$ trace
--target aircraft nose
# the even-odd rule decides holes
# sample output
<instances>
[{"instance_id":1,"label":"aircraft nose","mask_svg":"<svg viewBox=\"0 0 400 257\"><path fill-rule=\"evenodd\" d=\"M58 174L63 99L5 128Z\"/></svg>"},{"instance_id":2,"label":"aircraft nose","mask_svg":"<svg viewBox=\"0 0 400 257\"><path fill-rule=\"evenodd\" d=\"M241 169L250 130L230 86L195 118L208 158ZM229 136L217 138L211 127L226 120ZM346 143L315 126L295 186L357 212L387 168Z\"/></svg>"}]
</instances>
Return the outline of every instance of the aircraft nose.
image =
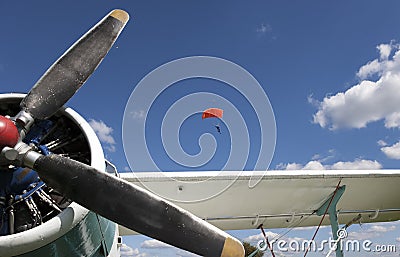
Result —
<instances>
[{"instance_id":1,"label":"aircraft nose","mask_svg":"<svg viewBox=\"0 0 400 257\"><path fill-rule=\"evenodd\" d=\"M17 143L19 138L19 134L17 129L14 123L9 119L5 117L0 115L0 149L1 149L6 146L10 147L14 147Z\"/></svg>"}]
</instances>

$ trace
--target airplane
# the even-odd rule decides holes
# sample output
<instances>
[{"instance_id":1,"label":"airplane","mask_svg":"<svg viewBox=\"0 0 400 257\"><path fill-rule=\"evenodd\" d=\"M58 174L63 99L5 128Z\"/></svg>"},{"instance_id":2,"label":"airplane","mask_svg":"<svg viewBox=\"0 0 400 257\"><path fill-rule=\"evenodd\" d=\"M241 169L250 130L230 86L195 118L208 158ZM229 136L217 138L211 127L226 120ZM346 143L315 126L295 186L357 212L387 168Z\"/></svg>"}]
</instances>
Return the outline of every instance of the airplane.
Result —
<instances>
[{"instance_id":1,"label":"airplane","mask_svg":"<svg viewBox=\"0 0 400 257\"><path fill-rule=\"evenodd\" d=\"M235 229L255 229L262 224L269 228L281 228L332 224L332 231L338 231L339 222L348 225L357 217L364 223L400 220L400 199L396 196L400 194L400 170L344 171L244 171L174 172L167 174L158 172L118 173L113 165L106 160L100 143L94 131L83 117L65 105L95 70L112 46L129 19L129 14L122 10L113 10L85 34L50 67L27 94L8 93L0 95L0 210L2 214L0 222L0 257L17 256L21 257L44 256L120 256L121 235L140 233L201 256L216 256L233 257L245 255L242 243L223 231ZM225 190L211 198L195 201L190 201L206 192L222 186ZM250 186L249 180L259 178L258 184ZM329 214L329 220L320 220L325 214ZM151 192L153 188L158 188L159 195ZM338 250L337 256L344 255Z\"/></svg>"}]
</instances>

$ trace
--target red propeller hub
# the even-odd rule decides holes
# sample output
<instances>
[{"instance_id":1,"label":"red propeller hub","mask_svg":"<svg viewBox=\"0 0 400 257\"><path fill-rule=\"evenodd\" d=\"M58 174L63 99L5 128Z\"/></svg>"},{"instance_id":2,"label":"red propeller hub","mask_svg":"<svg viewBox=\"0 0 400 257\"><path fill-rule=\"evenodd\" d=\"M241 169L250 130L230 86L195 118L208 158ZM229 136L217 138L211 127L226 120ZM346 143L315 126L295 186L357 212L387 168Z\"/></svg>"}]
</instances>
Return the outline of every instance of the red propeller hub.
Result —
<instances>
[{"instance_id":1,"label":"red propeller hub","mask_svg":"<svg viewBox=\"0 0 400 257\"><path fill-rule=\"evenodd\" d=\"M5 117L0 115L0 149L1 149L6 146L10 147L14 147L17 143L19 138L19 134L17 128L13 122L9 119Z\"/></svg>"}]
</instances>

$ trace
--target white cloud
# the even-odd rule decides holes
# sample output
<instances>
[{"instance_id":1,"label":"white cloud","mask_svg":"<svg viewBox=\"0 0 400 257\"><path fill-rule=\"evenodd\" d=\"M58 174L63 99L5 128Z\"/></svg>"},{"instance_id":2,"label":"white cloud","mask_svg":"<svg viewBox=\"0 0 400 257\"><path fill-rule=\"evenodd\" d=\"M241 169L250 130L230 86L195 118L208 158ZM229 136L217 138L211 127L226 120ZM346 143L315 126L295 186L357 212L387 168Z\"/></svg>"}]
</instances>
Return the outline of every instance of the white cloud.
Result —
<instances>
[{"instance_id":1,"label":"white cloud","mask_svg":"<svg viewBox=\"0 0 400 257\"><path fill-rule=\"evenodd\" d=\"M323 127L327 127L333 130L340 128L361 128L366 127L368 123L381 120L385 120L385 127L390 128L400 128L400 105L397 103L400 98L400 51L398 45L388 44L382 44L377 47L380 52L380 58L370 62L360 68L357 75L362 80L359 84L355 85L344 92L340 92L335 95L325 97L322 102L319 102L318 110L313 117L313 122ZM375 81L365 80L376 75L378 79ZM390 53L395 50L395 54L390 59Z\"/></svg>"},{"instance_id":2,"label":"white cloud","mask_svg":"<svg viewBox=\"0 0 400 257\"><path fill-rule=\"evenodd\" d=\"M277 169L294 170L298 170L303 168L303 166L302 165L297 163L293 163L283 164L282 163L277 166Z\"/></svg>"},{"instance_id":3,"label":"white cloud","mask_svg":"<svg viewBox=\"0 0 400 257\"><path fill-rule=\"evenodd\" d=\"M314 230L318 228L315 226L311 226L307 227L296 227L291 230L298 231L305 231ZM324 227L323 225L322 227Z\"/></svg>"},{"instance_id":4,"label":"white cloud","mask_svg":"<svg viewBox=\"0 0 400 257\"><path fill-rule=\"evenodd\" d=\"M367 170L381 169L382 167L382 165L377 161L357 159L355 161L351 162L338 162L330 166L331 169L337 170L341 170L345 169L352 170L362 169Z\"/></svg>"},{"instance_id":5,"label":"white cloud","mask_svg":"<svg viewBox=\"0 0 400 257\"><path fill-rule=\"evenodd\" d=\"M259 234L249 236L243 239L243 241L251 243L258 242L260 240L264 239L263 235L259 233Z\"/></svg>"},{"instance_id":6,"label":"white cloud","mask_svg":"<svg viewBox=\"0 0 400 257\"><path fill-rule=\"evenodd\" d=\"M363 240L376 238L379 235L376 233L372 233L368 231L356 231L358 232L353 231L353 232L348 233L347 240Z\"/></svg>"},{"instance_id":7,"label":"white cloud","mask_svg":"<svg viewBox=\"0 0 400 257\"><path fill-rule=\"evenodd\" d=\"M137 110L135 111L131 111L130 114L131 118L135 120L143 120L146 116L146 112L143 110Z\"/></svg>"},{"instance_id":8,"label":"white cloud","mask_svg":"<svg viewBox=\"0 0 400 257\"><path fill-rule=\"evenodd\" d=\"M182 257L196 257L200 255L195 254L182 250L178 250L176 253L177 256Z\"/></svg>"},{"instance_id":9,"label":"white cloud","mask_svg":"<svg viewBox=\"0 0 400 257\"><path fill-rule=\"evenodd\" d=\"M376 48L379 50L380 54L380 59L383 60L387 60L392 50L392 43L390 44L381 44Z\"/></svg>"},{"instance_id":10,"label":"white cloud","mask_svg":"<svg viewBox=\"0 0 400 257\"><path fill-rule=\"evenodd\" d=\"M335 149L329 149L327 153L328 154L321 155L323 154L314 154L311 159L313 161L319 161L317 162L321 163L325 162L335 157L336 153ZM311 163L310 164L311 166Z\"/></svg>"},{"instance_id":11,"label":"white cloud","mask_svg":"<svg viewBox=\"0 0 400 257\"><path fill-rule=\"evenodd\" d=\"M299 237L290 237L285 241L289 242L294 241L299 242L303 242L308 240L310 240L305 238Z\"/></svg>"},{"instance_id":12,"label":"white cloud","mask_svg":"<svg viewBox=\"0 0 400 257\"><path fill-rule=\"evenodd\" d=\"M144 257L148 255L145 253L140 253L138 249L136 248L134 249L125 244L122 244L120 249L121 257Z\"/></svg>"},{"instance_id":13,"label":"white cloud","mask_svg":"<svg viewBox=\"0 0 400 257\"><path fill-rule=\"evenodd\" d=\"M268 32L272 31L272 29L271 25L267 24L261 24L256 30L258 33L263 34L267 33Z\"/></svg>"},{"instance_id":14,"label":"white cloud","mask_svg":"<svg viewBox=\"0 0 400 257\"><path fill-rule=\"evenodd\" d=\"M398 142L391 146L386 146L381 148L381 150L387 157L391 159L395 159L399 160L400 158L400 142Z\"/></svg>"},{"instance_id":15,"label":"white cloud","mask_svg":"<svg viewBox=\"0 0 400 257\"><path fill-rule=\"evenodd\" d=\"M382 147L387 146L387 143L383 140L379 140L377 143L378 145Z\"/></svg>"},{"instance_id":16,"label":"white cloud","mask_svg":"<svg viewBox=\"0 0 400 257\"><path fill-rule=\"evenodd\" d=\"M398 50L400 46L396 45L395 46L392 42L389 44L381 44L376 47L379 51L379 55L380 54L379 58L369 62L365 65L361 67L357 73L357 76L361 79L365 79L375 74L382 75L383 72L388 69L393 68L393 62L389 61L389 57L392 51L394 50Z\"/></svg>"},{"instance_id":17,"label":"white cloud","mask_svg":"<svg viewBox=\"0 0 400 257\"><path fill-rule=\"evenodd\" d=\"M396 241L400 242L400 237L399 237L395 239L397 240Z\"/></svg>"},{"instance_id":18,"label":"white cloud","mask_svg":"<svg viewBox=\"0 0 400 257\"><path fill-rule=\"evenodd\" d=\"M314 160L310 161L305 165L300 164L296 163L282 164L282 163L277 166L278 169L291 170L342 170L346 169L351 170L361 170L359 169L368 170L381 169L382 165L377 161L358 159L351 162L337 162L331 165L325 165L318 161Z\"/></svg>"},{"instance_id":19,"label":"white cloud","mask_svg":"<svg viewBox=\"0 0 400 257\"><path fill-rule=\"evenodd\" d=\"M385 118L385 127L388 128L399 128L400 126L400 112L394 112L390 114Z\"/></svg>"},{"instance_id":20,"label":"white cloud","mask_svg":"<svg viewBox=\"0 0 400 257\"><path fill-rule=\"evenodd\" d=\"M379 60L376 59L372 61L361 67L357 73L357 75L360 79L364 79L374 74L382 72L382 68L383 68Z\"/></svg>"},{"instance_id":21,"label":"white cloud","mask_svg":"<svg viewBox=\"0 0 400 257\"><path fill-rule=\"evenodd\" d=\"M93 129L102 143L105 144L105 148L110 152L115 152L116 148L115 147L116 142L112 135L111 135L113 131L113 128L109 127L102 121L97 121L93 119L90 119L89 122L90 125Z\"/></svg>"},{"instance_id":22,"label":"white cloud","mask_svg":"<svg viewBox=\"0 0 400 257\"><path fill-rule=\"evenodd\" d=\"M374 239L372 238L382 237L382 234L392 231L396 230L396 226L394 225L382 225L376 224L378 225L365 225L370 227L366 229L362 229L361 231L354 232L350 232L347 239L351 240L355 240L355 239L359 240Z\"/></svg>"},{"instance_id":23,"label":"white cloud","mask_svg":"<svg viewBox=\"0 0 400 257\"><path fill-rule=\"evenodd\" d=\"M395 230L396 228L397 227L393 225L389 226L377 225L372 225L368 231L371 232L385 233L391 231Z\"/></svg>"},{"instance_id":24,"label":"white cloud","mask_svg":"<svg viewBox=\"0 0 400 257\"><path fill-rule=\"evenodd\" d=\"M321 163L321 162L313 160L314 161L310 161L301 169L308 170L324 170L325 168Z\"/></svg>"},{"instance_id":25,"label":"white cloud","mask_svg":"<svg viewBox=\"0 0 400 257\"><path fill-rule=\"evenodd\" d=\"M158 249L163 248L170 248L174 247L170 245L160 241L153 239L149 239L151 240L144 240L146 241L142 242L141 247L144 248L154 249L154 248Z\"/></svg>"},{"instance_id":26,"label":"white cloud","mask_svg":"<svg viewBox=\"0 0 400 257\"><path fill-rule=\"evenodd\" d=\"M259 241L264 239L264 237L262 233L258 233L260 234L253 235L246 237L243 241L251 243L257 243ZM276 233L270 231L266 231L265 233L268 239L272 241L274 239L278 238L280 235Z\"/></svg>"}]
</instances>

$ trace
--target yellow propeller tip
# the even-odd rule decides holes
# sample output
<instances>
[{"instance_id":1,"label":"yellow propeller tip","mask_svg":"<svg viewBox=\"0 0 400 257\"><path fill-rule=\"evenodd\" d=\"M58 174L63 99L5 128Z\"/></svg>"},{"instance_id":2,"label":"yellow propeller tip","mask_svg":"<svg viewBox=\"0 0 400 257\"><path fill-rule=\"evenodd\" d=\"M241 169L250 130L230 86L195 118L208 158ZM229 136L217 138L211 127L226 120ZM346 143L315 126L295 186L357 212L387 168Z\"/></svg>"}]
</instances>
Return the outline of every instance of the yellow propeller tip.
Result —
<instances>
[{"instance_id":1,"label":"yellow propeller tip","mask_svg":"<svg viewBox=\"0 0 400 257\"><path fill-rule=\"evenodd\" d=\"M129 19L129 15L126 11L118 9L114 10L110 13L110 17L111 16L119 20L124 23L126 23Z\"/></svg>"},{"instance_id":2,"label":"yellow propeller tip","mask_svg":"<svg viewBox=\"0 0 400 257\"><path fill-rule=\"evenodd\" d=\"M227 237L225 241L223 249L221 255L221 257L244 257L245 255L245 251L243 246L241 242L236 239L231 237Z\"/></svg>"}]
</instances>

